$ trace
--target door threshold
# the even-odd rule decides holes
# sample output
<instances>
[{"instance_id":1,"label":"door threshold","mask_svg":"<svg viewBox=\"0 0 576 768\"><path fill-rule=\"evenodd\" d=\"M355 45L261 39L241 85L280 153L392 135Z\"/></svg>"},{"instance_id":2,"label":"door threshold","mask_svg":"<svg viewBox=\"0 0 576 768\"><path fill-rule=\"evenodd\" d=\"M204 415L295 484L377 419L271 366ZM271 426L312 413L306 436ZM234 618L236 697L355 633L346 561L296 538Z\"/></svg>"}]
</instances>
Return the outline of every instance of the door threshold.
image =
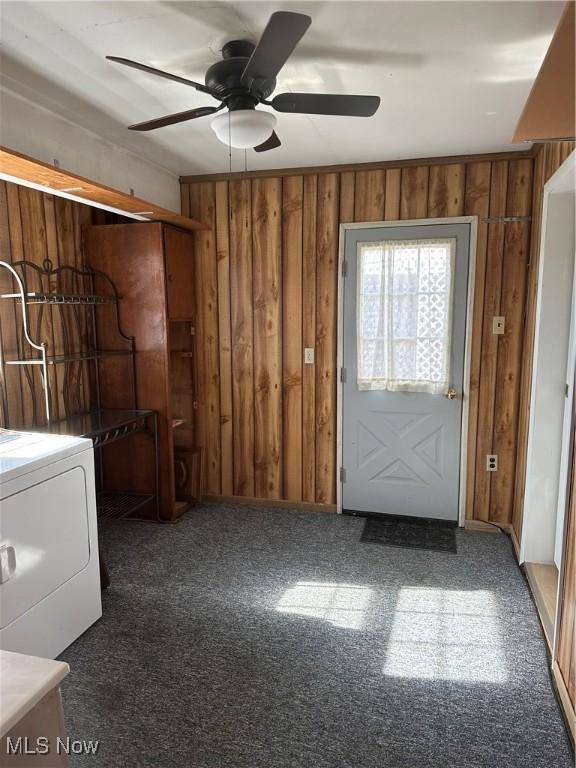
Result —
<instances>
[{"instance_id":1,"label":"door threshold","mask_svg":"<svg viewBox=\"0 0 576 768\"><path fill-rule=\"evenodd\" d=\"M346 509L342 509L342 514L353 516L376 519L401 522L409 523L430 524L440 524L452 527L458 527L458 521L438 518L431 518L407 515L398 515L387 513L374 512Z\"/></svg>"}]
</instances>

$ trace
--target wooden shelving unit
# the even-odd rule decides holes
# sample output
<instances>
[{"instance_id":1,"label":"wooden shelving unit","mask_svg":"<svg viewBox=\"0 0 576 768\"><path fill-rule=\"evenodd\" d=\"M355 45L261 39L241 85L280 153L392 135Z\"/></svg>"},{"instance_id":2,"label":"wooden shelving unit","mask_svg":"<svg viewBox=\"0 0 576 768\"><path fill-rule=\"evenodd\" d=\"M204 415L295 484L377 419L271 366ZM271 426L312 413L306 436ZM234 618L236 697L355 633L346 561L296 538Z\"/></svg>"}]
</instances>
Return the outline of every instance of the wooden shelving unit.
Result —
<instances>
[{"instance_id":1,"label":"wooden shelving unit","mask_svg":"<svg viewBox=\"0 0 576 768\"><path fill-rule=\"evenodd\" d=\"M200 496L201 448L197 445L196 428L197 407L194 287L194 240L189 232L161 223L137 223L133 224L90 226L84 232L85 259L90 266L111 275L123 297L120 312L123 327L137 338L136 371L138 402L158 413L160 515L163 520L174 521ZM107 471L118 486L125 485L126 458L112 446ZM146 457L138 453L139 472L130 479L129 490L139 492L150 468ZM103 384L106 396L114 402L122 399L122 382L112 378ZM109 328L98 328L102 340L108 341Z\"/></svg>"}]
</instances>

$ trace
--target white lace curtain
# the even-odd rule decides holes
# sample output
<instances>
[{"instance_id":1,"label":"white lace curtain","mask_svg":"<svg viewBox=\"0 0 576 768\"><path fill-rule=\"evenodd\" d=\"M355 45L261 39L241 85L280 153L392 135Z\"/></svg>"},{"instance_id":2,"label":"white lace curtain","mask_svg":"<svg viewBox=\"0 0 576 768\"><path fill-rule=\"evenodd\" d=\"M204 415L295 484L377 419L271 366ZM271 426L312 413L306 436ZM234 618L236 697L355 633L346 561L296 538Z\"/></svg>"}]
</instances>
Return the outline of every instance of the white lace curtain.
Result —
<instances>
[{"instance_id":1,"label":"white lace curtain","mask_svg":"<svg viewBox=\"0 0 576 768\"><path fill-rule=\"evenodd\" d=\"M378 390L420 392L445 395L449 387L450 350L452 331L452 299L454 264L456 240L452 239L387 241L358 244L357 348L358 360L358 389L363 390Z\"/></svg>"}]
</instances>

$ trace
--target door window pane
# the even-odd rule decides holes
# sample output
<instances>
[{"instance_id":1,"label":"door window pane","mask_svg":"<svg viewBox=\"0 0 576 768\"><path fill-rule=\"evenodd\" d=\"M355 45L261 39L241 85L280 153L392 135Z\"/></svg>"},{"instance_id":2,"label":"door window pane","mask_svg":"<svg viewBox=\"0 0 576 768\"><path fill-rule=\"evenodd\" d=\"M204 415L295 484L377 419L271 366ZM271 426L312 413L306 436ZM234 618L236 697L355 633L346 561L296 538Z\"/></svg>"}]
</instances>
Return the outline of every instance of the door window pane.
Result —
<instances>
[{"instance_id":1,"label":"door window pane","mask_svg":"<svg viewBox=\"0 0 576 768\"><path fill-rule=\"evenodd\" d=\"M357 315L358 388L362 390L376 390L421 392L447 394L450 376L450 350L452 331L452 297L456 238L431 240L384 241L375 243L362 243L358 244Z\"/></svg>"}]
</instances>

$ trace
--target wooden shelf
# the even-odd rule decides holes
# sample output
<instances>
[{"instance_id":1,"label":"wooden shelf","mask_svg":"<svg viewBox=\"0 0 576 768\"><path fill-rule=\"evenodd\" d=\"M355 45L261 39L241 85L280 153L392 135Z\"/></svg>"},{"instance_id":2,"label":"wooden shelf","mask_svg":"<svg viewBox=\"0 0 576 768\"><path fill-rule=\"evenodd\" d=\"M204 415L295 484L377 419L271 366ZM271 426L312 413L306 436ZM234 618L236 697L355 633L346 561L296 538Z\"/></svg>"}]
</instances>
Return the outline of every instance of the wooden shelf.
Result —
<instances>
[{"instance_id":1,"label":"wooden shelf","mask_svg":"<svg viewBox=\"0 0 576 768\"><path fill-rule=\"evenodd\" d=\"M20 180L40 185L55 192L73 190L72 197L81 201L97 203L127 214L140 215L145 220L166 222L187 230L195 230L206 229L205 225L194 219L179 214L124 192L90 180L65 170L57 168L5 147L0 147L0 165L4 173Z\"/></svg>"}]
</instances>

